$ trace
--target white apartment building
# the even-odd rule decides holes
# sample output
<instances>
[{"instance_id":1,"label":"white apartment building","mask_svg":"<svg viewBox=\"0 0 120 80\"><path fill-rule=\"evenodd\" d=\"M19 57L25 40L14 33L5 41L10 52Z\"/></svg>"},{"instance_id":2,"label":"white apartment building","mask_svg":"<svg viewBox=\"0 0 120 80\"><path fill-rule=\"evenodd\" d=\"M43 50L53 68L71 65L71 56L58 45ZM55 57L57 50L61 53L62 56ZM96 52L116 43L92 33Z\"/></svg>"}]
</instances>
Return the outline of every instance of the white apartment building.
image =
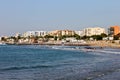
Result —
<instances>
[{"instance_id":1,"label":"white apartment building","mask_svg":"<svg viewBox=\"0 0 120 80\"><path fill-rule=\"evenodd\" d=\"M84 36L84 31L80 30L82 31L75 31L76 34L80 36Z\"/></svg>"},{"instance_id":2,"label":"white apartment building","mask_svg":"<svg viewBox=\"0 0 120 80\"><path fill-rule=\"evenodd\" d=\"M47 35L47 31L36 31L35 34L37 36L43 36Z\"/></svg>"},{"instance_id":3,"label":"white apartment building","mask_svg":"<svg viewBox=\"0 0 120 80\"><path fill-rule=\"evenodd\" d=\"M47 32L45 31L28 31L24 33L23 36L24 37L26 37L31 36L29 37L36 36L43 36L47 35Z\"/></svg>"},{"instance_id":4,"label":"white apartment building","mask_svg":"<svg viewBox=\"0 0 120 80\"><path fill-rule=\"evenodd\" d=\"M15 36L16 37L21 36L21 34L20 33L16 33Z\"/></svg>"},{"instance_id":5,"label":"white apartment building","mask_svg":"<svg viewBox=\"0 0 120 80\"><path fill-rule=\"evenodd\" d=\"M2 37L0 37L0 42L2 39Z\"/></svg>"},{"instance_id":6,"label":"white apartment building","mask_svg":"<svg viewBox=\"0 0 120 80\"><path fill-rule=\"evenodd\" d=\"M84 29L84 35L88 36L97 35L101 35L102 33L106 33L106 32L104 28L97 27L93 27L95 28L88 28Z\"/></svg>"}]
</instances>

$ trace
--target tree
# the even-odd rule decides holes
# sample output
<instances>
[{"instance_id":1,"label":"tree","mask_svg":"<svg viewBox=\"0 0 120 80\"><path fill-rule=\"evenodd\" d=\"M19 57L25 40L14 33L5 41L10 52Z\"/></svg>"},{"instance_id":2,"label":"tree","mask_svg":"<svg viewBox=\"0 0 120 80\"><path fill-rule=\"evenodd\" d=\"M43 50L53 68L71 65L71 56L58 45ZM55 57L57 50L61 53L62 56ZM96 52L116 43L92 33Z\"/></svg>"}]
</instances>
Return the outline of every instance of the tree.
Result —
<instances>
[{"instance_id":1,"label":"tree","mask_svg":"<svg viewBox=\"0 0 120 80\"><path fill-rule=\"evenodd\" d=\"M8 39L13 39L16 43L18 40L16 37L12 36Z\"/></svg>"},{"instance_id":2,"label":"tree","mask_svg":"<svg viewBox=\"0 0 120 80\"><path fill-rule=\"evenodd\" d=\"M5 37L1 37L1 41L6 41L7 39Z\"/></svg>"},{"instance_id":3,"label":"tree","mask_svg":"<svg viewBox=\"0 0 120 80\"><path fill-rule=\"evenodd\" d=\"M101 35L102 39L103 37L107 37L107 34L103 33Z\"/></svg>"},{"instance_id":4,"label":"tree","mask_svg":"<svg viewBox=\"0 0 120 80\"><path fill-rule=\"evenodd\" d=\"M94 38L92 39L98 40L102 40L102 36L100 35L94 35L90 37Z\"/></svg>"},{"instance_id":5,"label":"tree","mask_svg":"<svg viewBox=\"0 0 120 80\"><path fill-rule=\"evenodd\" d=\"M54 36L49 35L45 35L44 38L54 38Z\"/></svg>"},{"instance_id":6,"label":"tree","mask_svg":"<svg viewBox=\"0 0 120 80\"><path fill-rule=\"evenodd\" d=\"M114 40L119 40L120 36L120 33L116 34L118 35L114 35Z\"/></svg>"},{"instance_id":7,"label":"tree","mask_svg":"<svg viewBox=\"0 0 120 80\"><path fill-rule=\"evenodd\" d=\"M87 39L87 41L90 37L91 36L86 36L86 35L80 38L83 39Z\"/></svg>"},{"instance_id":8,"label":"tree","mask_svg":"<svg viewBox=\"0 0 120 80\"><path fill-rule=\"evenodd\" d=\"M78 40L80 40L81 37L77 34L75 34L74 37Z\"/></svg>"},{"instance_id":9,"label":"tree","mask_svg":"<svg viewBox=\"0 0 120 80\"><path fill-rule=\"evenodd\" d=\"M56 41L58 37L56 35L54 38L55 42Z\"/></svg>"},{"instance_id":10,"label":"tree","mask_svg":"<svg viewBox=\"0 0 120 80\"><path fill-rule=\"evenodd\" d=\"M49 41L50 38L54 38L55 37L50 35L46 35L44 36L45 40L45 41Z\"/></svg>"},{"instance_id":11,"label":"tree","mask_svg":"<svg viewBox=\"0 0 120 80\"><path fill-rule=\"evenodd\" d=\"M116 35L114 35L114 40L119 40L119 37Z\"/></svg>"}]
</instances>

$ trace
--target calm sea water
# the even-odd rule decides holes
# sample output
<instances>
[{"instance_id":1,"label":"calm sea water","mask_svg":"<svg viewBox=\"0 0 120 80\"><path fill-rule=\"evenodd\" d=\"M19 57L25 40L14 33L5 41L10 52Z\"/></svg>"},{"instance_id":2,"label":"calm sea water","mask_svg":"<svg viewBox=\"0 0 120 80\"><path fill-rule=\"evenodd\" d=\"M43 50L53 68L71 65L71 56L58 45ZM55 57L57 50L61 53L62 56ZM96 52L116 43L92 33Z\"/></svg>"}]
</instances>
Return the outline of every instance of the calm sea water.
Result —
<instances>
[{"instance_id":1,"label":"calm sea water","mask_svg":"<svg viewBox=\"0 0 120 80\"><path fill-rule=\"evenodd\" d=\"M120 76L119 78L120 72L120 54L119 49L111 49L109 48L103 49L96 51L90 51L76 50L72 50L72 47L70 50L54 49L48 46L34 46L36 45L22 46L6 45L4 46L0 46L0 80L120 80Z\"/></svg>"}]
</instances>

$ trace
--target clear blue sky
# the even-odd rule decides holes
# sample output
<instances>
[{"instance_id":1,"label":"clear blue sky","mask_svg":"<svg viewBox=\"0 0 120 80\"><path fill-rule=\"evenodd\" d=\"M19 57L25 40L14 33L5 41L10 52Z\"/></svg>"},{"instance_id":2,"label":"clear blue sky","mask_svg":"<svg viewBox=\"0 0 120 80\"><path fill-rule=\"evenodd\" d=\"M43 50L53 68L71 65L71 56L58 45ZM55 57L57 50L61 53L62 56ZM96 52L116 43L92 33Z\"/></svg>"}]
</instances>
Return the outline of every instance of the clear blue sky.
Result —
<instances>
[{"instance_id":1,"label":"clear blue sky","mask_svg":"<svg viewBox=\"0 0 120 80\"><path fill-rule=\"evenodd\" d=\"M15 33L18 32L22 33L23 32L31 30L47 30L66 29L80 30L86 27L93 27L98 26L108 28L109 26L116 25L120 25L120 0L0 0L0 36L3 35L10 35Z\"/></svg>"}]
</instances>

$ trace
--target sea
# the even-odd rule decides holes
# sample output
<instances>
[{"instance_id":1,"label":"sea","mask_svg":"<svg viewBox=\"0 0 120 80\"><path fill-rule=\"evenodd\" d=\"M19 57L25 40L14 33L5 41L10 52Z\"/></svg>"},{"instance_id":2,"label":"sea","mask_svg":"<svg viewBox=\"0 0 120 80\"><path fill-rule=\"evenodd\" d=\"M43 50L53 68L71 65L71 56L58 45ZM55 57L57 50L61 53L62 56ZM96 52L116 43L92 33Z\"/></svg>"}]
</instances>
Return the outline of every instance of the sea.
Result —
<instances>
[{"instance_id":1,"label":"sea","mask_svg":"<svg viewBox=\"0 0 120 80\"><path fill-rule=\"evenodd\" d=\"M0 80L120 80L120 49L105 48L92 50L87 50L80 46L68 46L66 47L62 46L58 46L38 45L1 45L0 48Z\"/></svg>"}]
</instances>

